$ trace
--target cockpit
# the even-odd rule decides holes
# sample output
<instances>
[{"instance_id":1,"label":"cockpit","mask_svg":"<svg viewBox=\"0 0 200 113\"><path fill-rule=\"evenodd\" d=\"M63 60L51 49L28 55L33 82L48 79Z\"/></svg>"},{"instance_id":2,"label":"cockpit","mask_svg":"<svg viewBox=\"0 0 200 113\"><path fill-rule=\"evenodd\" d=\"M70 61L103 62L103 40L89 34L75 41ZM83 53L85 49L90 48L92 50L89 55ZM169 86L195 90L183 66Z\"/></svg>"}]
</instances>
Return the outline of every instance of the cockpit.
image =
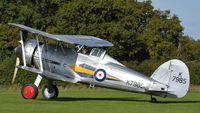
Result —
<instances>
[{"instance_id":1,"label":"cockpit","mask_svg":"<svg viewBox=\"0 0 200 113\"><path fill-rule=\"evenodd\" d=\"M106 50L103 48L91 48L87 47L83 47L78 51L81 53L85 55L96 57L103 59L106 53Z\"/></svg>"},{"instance_id":2,"label":"cockpit","mask_svg":"<svg viewBox=\"0 0 200 113\"><path fill-rule=\"evenodd\" d=\"M91 65L95 63L93 62L97 62L102 61L101 63L106 63L110 62L123 66L125 66L113 58L106 54L106 48L104 47L92 47L94 48L84 46L80 46L78 47L77 48L77 52L80 53L81 53L81 59L80 57L79 61L84 62L86 62L87 59L87 63L90 63Z\"/></svg>"},{"instance_id":3,"label":"cockpit","mask_svg":"<svg viewBox=\"0 0 200 113\"><path fill-rule=\"evenodd\" d=\"M102 48L93 48L90 53L89 56L94 56L98 57L103 58L106 52L106 50Z\"/></svg>"}]
</instances>

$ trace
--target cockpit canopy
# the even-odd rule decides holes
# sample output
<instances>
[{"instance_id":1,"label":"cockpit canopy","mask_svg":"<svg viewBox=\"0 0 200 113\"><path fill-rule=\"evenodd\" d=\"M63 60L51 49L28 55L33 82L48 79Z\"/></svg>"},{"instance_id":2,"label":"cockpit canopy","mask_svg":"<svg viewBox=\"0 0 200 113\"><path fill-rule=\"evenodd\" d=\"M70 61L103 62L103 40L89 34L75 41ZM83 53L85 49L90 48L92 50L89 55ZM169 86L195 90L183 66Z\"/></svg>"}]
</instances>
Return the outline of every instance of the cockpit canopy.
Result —
<instances>
[{"instance_id":1,"label":"cockpit canopy","mask_svg":"<svg viewBox=\"0 0 200 113\"><path fill-rule=\"evenodd\" d=\"M90 53L89 56L94 56L102 58L105 56L106 50L102 48L93 48Z\"/></svg>"},{"instance_id":2,"label":"cockpit canopy","mask_svg":"<svg viewBox=\"0 0 200 113\"><path fill-rule=\"evenodd\" d=\"M97 58L102 58L103 59L106 53L106 50L103 48L92 48L86 47L82 47L80 51L79 52L86 55L90 56L99 57Z\"/></svg>"}]
</instances>

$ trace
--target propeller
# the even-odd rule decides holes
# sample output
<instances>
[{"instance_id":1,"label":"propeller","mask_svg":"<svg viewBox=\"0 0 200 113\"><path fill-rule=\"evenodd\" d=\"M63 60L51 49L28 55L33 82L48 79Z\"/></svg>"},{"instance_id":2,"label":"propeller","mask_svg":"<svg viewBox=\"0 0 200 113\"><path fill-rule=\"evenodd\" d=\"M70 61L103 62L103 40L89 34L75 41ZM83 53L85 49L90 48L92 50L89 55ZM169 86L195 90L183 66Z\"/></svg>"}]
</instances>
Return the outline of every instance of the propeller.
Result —
<instances>
[{"instance_id":1,"label":"propeller","mask_svg":"<svg viewBox=\"0 0 200 113\"><path fill-rule=\"evenodd\" d=\"M19 46L17 46L14 50L16 54L16 61L15 68L12 80L12 85L14 82L17 74L18 68L16 67L20 65L20 60L22 56L22 48L20 44ZM22 30L21 29L20 34L21 41L25 41L26 40L27 34L29 32Z\"/></svg>"},{"instance_id":2,"label":"propeller","mask_svg":"<svg viewBox=\"0 0 200 113\"><path fill-rule=\"evenodd\" d=\"M20 58L18 57L16 57L16 61L15 68L12 80L12 85L14 83L18 69L17 66L19 66L20 62Z\"/></svg>"},{"instance_id":3,"label":"propeller","mask_svg":"<svg viewBox=\"0 0 200 113\"><path fill-rule=\"evenodd\" d=\"M20 59L21 57L19 56L22 56L22 52L21 49L22 51L21 46L17 46L14 50L16 54L16 61L15 68L12 80L12 85L14 83L18 69L17 66L21 65L20 64Z\"/></svg>"}]
</instances>

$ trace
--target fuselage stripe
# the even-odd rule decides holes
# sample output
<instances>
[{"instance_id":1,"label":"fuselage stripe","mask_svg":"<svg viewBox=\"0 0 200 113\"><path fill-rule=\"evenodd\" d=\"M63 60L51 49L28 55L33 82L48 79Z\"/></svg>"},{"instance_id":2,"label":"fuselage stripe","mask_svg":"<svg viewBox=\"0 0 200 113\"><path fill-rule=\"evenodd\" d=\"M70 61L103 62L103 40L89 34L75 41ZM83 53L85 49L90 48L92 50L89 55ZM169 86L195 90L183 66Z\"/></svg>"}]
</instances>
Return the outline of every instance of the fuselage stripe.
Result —
<instances>
[{"instance_id":1,"label":"fuselage stripe","mask_svg":"<svg viewBox=\"0 0 200 113\"><path fill-rule=\"evenodd\" d=\"M73 65L69 67L71 68L71 69L78 73L81 77L92 78L93 78L94 74L94 72L95 68L94 68L91 70L81 66L84 66L82 65L77 66L79 65ZM107 75L108 80L115 80L119 81L119 79L110 75Z\"/></svg>"}]
</instances>

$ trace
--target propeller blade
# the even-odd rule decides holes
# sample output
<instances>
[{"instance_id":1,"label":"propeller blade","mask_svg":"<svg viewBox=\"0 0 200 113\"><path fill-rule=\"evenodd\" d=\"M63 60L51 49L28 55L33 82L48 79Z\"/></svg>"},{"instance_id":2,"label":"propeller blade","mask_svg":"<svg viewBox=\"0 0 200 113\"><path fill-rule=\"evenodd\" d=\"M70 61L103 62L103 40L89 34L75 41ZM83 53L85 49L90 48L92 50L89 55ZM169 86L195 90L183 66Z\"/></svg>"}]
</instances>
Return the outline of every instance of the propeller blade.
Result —
<instances>
[{"instance_id":1,"label":"propeller blade","mask_svg":"<svg viewBox=\"0 0 200 113\"><path fill-rule=\"evenodd\" d=\"M17 66L19 66L20 62L20 61L19 57L16 57L16 63L14 73L12 80L12 85L14 83L18 69Z\"/></svg>"}]
</instances>

